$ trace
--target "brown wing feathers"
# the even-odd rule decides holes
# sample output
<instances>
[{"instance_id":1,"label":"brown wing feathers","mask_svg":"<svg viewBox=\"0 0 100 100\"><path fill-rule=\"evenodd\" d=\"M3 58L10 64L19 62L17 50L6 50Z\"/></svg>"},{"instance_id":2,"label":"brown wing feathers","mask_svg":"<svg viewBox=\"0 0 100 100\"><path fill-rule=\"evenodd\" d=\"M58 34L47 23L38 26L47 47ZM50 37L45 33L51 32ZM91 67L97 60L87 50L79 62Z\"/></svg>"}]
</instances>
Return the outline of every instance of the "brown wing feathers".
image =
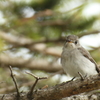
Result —
<instances>
[{"instance_id":1,"label":"brown wing feathers","mask_svg":"<svg viewBox=\"0 0 100 100\"><path fill-rule=\"evenodd\" d=\"M100 69L98 67L96 63L89 53L90 52L86 51L83 47L77 49L84 55L82 56L84 56L88 59L93 63L95 64L97 72L100 73Z\"/></svg>"}]
</instances>

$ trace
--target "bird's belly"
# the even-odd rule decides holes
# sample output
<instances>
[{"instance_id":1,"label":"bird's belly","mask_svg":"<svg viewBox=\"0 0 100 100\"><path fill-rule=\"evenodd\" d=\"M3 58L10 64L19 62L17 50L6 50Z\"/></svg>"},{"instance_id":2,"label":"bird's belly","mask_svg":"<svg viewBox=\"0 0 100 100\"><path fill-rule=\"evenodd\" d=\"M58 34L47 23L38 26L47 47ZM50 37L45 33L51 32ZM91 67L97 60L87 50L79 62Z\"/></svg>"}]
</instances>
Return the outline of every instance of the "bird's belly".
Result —
<instances>
[{"instance_id":1,"label":"bird's belly","mask_svg":"<svg viewBox=\"0 0 100 100\"><path fill-rule=\"evenodd\" d=\"M78 77L79 76L78 72L79 72L83 75L88 75L86 76L93 75L97 74L97 72L95 68L95 64L93 63L89 60L83 56L78 57L80 56L76 55L72 56L74 57L70 57L66 60L64 59L62 60L63 64L62 62L63 65L62 65L64 68L64 70L66 73L67 74L74 77Z\"/></svg>"}]
</instances>

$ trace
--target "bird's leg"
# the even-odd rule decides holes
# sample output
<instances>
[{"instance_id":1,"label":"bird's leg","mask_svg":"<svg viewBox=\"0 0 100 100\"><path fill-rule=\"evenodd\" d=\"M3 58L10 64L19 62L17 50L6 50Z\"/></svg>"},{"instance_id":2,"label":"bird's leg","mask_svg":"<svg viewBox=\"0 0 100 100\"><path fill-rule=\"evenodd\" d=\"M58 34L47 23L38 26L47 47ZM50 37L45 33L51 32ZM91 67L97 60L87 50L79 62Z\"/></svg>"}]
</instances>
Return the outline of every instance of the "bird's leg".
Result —
<instances>
[{"instance_id":1,"label":"bird's leg","mask_svg":"<svg viewBox=\"0 0 100 100\"><path fill-rule=\"evenodd\" d=\"M79 71L78 73L81 78L81 80L84 80L87 75L84 77Z\"/></svg>"},{"instance_id":2,"label":"bird's leg","mask_svg":"<svg viewBox=\"0 0 100 100\"><path fill-rule=\"evenodd\" d=\"M74 77L70 80L66 82L68 83L74 80L76 77Z\"/></svg>"}]
</instances>

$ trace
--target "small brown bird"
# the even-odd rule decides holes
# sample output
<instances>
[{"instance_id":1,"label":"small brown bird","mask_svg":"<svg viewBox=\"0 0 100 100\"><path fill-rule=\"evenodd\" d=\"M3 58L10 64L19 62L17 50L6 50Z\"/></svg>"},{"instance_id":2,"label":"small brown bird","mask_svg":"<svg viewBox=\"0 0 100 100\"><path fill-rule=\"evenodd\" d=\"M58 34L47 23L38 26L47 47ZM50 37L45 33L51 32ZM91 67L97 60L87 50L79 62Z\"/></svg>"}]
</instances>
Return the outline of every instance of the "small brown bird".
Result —
<instances>
[{"instance_id":1,"label":"small brown bird","mask_svg":"<svg viewBox=\"0 0 100 100\"><path fill-rule=\"evenodd\" d=\"M66 42L64 45L61 57L61 63L63 67L63 68L66 73L67 74L73 77L79 77L79 73L80 73L84 76L88 75L86 76L94 75L100 72L100 71L96 63L92 57L91 57L90 53L86 50L80 45L78 37L74 35L69 35L68 37L67 35Z\"/></svg>"}]
</instances>

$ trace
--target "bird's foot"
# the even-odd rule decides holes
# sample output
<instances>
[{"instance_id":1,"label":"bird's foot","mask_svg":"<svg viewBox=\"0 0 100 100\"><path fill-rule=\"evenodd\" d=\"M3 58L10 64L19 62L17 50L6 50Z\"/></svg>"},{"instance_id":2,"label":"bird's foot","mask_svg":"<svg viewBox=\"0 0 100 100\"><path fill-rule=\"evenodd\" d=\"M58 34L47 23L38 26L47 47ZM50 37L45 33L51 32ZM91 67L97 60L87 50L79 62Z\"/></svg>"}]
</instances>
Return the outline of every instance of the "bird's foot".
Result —
<instances>
[{"instance_id":1,"label":"bird's foot","mask_svg":"<svg viewBox=\"0 0 100 100\"><path fill-rule=\"evenodd\" d=\"M73 77L72 79L66 82L67 83L68 83L74 80L76 77Z\"/></svg>"},{"instance_id":2,"label":"bird's foot","mask_svg":"<svg viewBox=\"0 0 100 100\"><path fill-rule=\"evenodd\" d=\"M87 77L87 75L83 76L80 72L78 72L79 76L80 76L82 81Z\"/></svg>"}]
</instances>

